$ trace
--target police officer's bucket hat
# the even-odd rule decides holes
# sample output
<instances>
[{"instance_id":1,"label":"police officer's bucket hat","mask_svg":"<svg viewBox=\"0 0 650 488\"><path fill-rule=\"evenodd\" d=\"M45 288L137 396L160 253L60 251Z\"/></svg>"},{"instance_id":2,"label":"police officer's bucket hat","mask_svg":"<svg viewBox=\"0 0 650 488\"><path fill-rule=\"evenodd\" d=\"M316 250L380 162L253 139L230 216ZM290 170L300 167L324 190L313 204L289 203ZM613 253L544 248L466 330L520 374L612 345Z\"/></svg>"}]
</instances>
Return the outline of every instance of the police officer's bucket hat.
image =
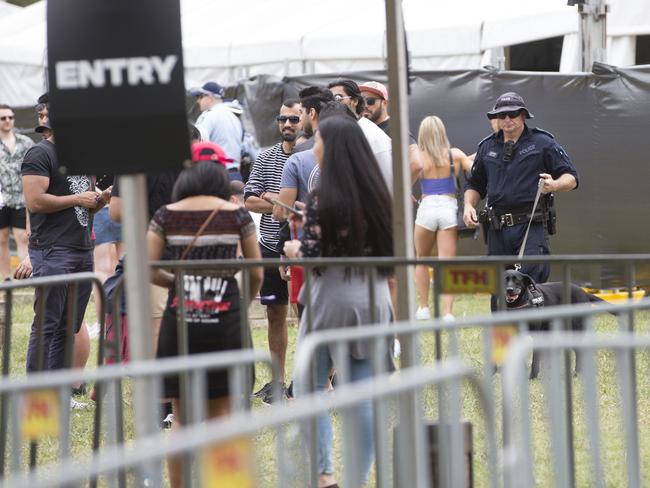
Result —
<instances>
[{"instance_id":1,"label":"police officer's bucket hat","mask_svg":"<svg viewBox=\"0 0 650 488\"><path fill-rule=\"evenodd\" d=\"M534 117L532 113L527 109L523 97L514 92L508 92L499 96L492 110L487 113L488 119L493 119L497 117L499 113L516 111L521 110L525 111L526 118L529 119Z\"/></svg>"}]
</instances>

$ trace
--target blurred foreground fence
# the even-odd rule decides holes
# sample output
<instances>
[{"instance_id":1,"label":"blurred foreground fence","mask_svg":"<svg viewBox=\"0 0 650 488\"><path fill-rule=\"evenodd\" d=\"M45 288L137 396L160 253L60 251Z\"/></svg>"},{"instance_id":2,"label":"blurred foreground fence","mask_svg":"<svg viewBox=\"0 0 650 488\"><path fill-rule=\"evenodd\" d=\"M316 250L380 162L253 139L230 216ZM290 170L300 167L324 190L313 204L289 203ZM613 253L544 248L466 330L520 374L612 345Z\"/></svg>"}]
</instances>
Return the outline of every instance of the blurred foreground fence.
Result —
<instances>
[{"instance_id":1,"label":"blurred foreground fence","mask_svg":"<svg viewBox=\"0 0 650 488\"><path fill-rule=\"evenodd\" d=\"M531 323L551 322L552 333L534 335L533 347L546 352L543 375L553 419L549 432L565 457L555 473L557 486L576 486L576 452L574 408L576 394L571 366L568 348L594 350L594 346L580 346L578 336L571 336L562 349L543 344L560 345L560 334L576 316L584 320L586 336L591 338L595 317L611 315L623 337L632 337L641 312L650 308L650 300L592 306L549 307L468 317L450 323L437 320L369 325L309 333L299 345L294 368L295 380L313 386L313 360L319 348L328 347L336 363L337 382L334 395L310 394L290 405L272 406L268 412L249 411L250 369L256 362L269 363L274 379L278 374L267 354L249 350L102 367L90 372L67 371L34 374L22 379L9 379L11 348L11 290L21 287L73 286L82 281L98 282L92 273L0 284L6 294L5 313L7 318L3 344L3 381L0 385L0 443L3 486L52 486L86 479L94 487L99 474L106 475L109 486L131 486L129 475L151 487L163 482L160 461L168 455L184 454L185 466L204 466L196 449L227 441L213 460L231 451L248 457L262 436L267 440L263 455L272 457L270 473L259 473L249 486L305 486L317 479L314 421L318 415L338 407L342 446L343 486L356 486L359 476L347 411L358 402L372 400L375 414L376 486L431 486L429 435L424 425L433 421L439 426L435 486L473 486L473 478L468 478L462 426L465 402L477 397L484 426L474 425L476 456L470 456L469 472L481 472L480 486L511 486L534 480L536 453L525 432L530 430L530 411L525 415L513 388L521 388L530 346L520 344L516 350L519 376L511 378L513 359L504 368L504 398L494 364L510 354L505 342L517 333L527 335ZM366 270L369 303L373 303L377 266L430 265L434 270L434 316L440 316L439 297L441 293L498 293L502 288L504 267L517 259L506 256L485 258L425 259L326 259L291 261L207 261L155 263L175 271L179 293L186 275L229 268L241 268L244 302L248 299L248 271L255 266L301 265L306 268L304 325L311 331L310 292L312 269L327 266L349 266ZM154 378L151 394L157 398L163 376L180 373L184 422L187 426L183 433L136 440L140 453L125 445L124 379ZM636 356L629 351L616 363L621 380L625 420L625 451L630 460L627 475L629 486L640 486L642 450L633 426L639 416L636 406L638 375L645 378L647 369L638 370ZM70 452L71 428L68 407L71 385L80 381L96 382L98 393L94 424L92 459L84 461ZM630 298L635 288L637 265L650 263L650 255L625 256L557 256L523 257L519 263L548 263L558 268L564 279L564 300L569 301L572 268L594 263L619 266ZM205 423L205 370L229 369L235 412L230 419ZM370 352L374 376L363 389L364 382L350 383L348 359L351 344L362 341ZM57 437L59 458L55 465L37 466L34 446L30 455L31 474L22 472L25 440L31 443ZM409 366L390 379L385 360L396 333L407 346L402 361ZM100 342L98 366L108 353L119 359L119 326L111 342ZM599 424L592 414L597 408L590 384L583 387L590 429ZM202 474L205 470L185 470L186 487L208 483ZM242 335L250 341L247 309L242 307ZM468 393L459 388L459 379L469 377L474 388ZM421 347L432 345L434 359L424 360ZM502 429L504 450L502 458L496 433ZM459 357L472 363L474 374L458 362ZM179 339L183 347L184 320L179 320ZM49 412L43 417L24 414L38 412L39 407ZM414 380L418 370L428 381L421 383ZM252 472L269 463L252 462ZM466 353L478 347L480 355L471 357ZM403 459L407 452L416 452L414 459ZM7 474L5 459L10 461L11 473ZM103 313L98 311L103 336ZM590 443L599 450L597 436ZM114 299L114 317L120 316ZM433 369L419 367L428 361ZM499 344L499 330L506 339ZM69 328L76 317L68 316ZM227 471L221 459L219 469ZM582 370L592 374L585 363Z\"/></svg>"}]
</instances>

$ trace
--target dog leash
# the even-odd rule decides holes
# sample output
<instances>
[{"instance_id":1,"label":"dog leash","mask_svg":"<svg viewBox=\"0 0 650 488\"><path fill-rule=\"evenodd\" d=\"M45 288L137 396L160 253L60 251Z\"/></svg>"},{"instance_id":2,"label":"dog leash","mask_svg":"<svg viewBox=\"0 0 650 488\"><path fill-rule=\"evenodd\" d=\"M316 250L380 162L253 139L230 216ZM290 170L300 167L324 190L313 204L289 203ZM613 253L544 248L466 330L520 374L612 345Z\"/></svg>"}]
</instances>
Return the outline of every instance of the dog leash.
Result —
<instances>
[{"instance_id":1,"label":"dog leash","mask_svg":"<svg viewBox=\"0 0 650 488\"><path fill-rule=\"evenodd\" d=\"M544 179L540 178L538 183L538 187L530 219L526 230L525 235L520 248L518 256L518 260L522 258L524 254L525 247L529 233L529 230L532 223L537 205L539 201L544 183ZM519 264L519 268L521 267Z\"/></svg>"}]
</instances>

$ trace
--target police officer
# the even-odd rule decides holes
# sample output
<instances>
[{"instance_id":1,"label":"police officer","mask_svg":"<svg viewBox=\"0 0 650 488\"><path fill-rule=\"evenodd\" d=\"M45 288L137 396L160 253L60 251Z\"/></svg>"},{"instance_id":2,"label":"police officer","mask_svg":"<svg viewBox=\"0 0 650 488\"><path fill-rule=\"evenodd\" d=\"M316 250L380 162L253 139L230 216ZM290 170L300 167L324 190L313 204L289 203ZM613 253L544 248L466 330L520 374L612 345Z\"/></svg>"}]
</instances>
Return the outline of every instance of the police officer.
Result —
<instances>
[{"instance_id":1,"label":"police officer","mask_svg":"<svg viewBox=\"0 0 650 488\"><path fill-rule=\"evenodd\" d=\"M477 154L464 194L464 222L469 227L476 227L478 223L476 206L480 200L487 197L486 207L488 255L517 255L522 244L538 190L538 183L542 178L541 194L569 191L578 186L578 174L567 154L550 133L537 128L529 129L524 120L533 118L522 97L513 91L499 96L493 109L486 114L490 120L497 119L499 130L479 143ZM547 232L554 222L548 203L550 195L541 198L535 211L524 251L524 255L540 255L549 254ZM549 264L527 265L521 269L539 283L547 281L550 272Z\"/></svg>"}]
</instances>

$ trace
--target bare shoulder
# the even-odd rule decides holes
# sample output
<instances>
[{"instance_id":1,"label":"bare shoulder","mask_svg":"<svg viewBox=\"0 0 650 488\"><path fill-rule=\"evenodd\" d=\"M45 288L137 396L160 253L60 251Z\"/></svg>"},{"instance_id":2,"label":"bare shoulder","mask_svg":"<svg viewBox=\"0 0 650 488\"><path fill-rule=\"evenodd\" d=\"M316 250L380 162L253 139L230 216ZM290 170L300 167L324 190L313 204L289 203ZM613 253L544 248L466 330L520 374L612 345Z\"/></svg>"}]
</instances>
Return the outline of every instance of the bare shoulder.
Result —
<instances>
[{"instance_id":1,"label":"bare shoulder","mask_svg":"<svg viewBox=\"0 0 650 488\"><path fill-rule=\"evenodd\" d=\"M451 147L452 156L455 160L459 160L467 157L467 155L461 150L459 148L453 147L452 149Z\"/></svg>"}]
</instances>

